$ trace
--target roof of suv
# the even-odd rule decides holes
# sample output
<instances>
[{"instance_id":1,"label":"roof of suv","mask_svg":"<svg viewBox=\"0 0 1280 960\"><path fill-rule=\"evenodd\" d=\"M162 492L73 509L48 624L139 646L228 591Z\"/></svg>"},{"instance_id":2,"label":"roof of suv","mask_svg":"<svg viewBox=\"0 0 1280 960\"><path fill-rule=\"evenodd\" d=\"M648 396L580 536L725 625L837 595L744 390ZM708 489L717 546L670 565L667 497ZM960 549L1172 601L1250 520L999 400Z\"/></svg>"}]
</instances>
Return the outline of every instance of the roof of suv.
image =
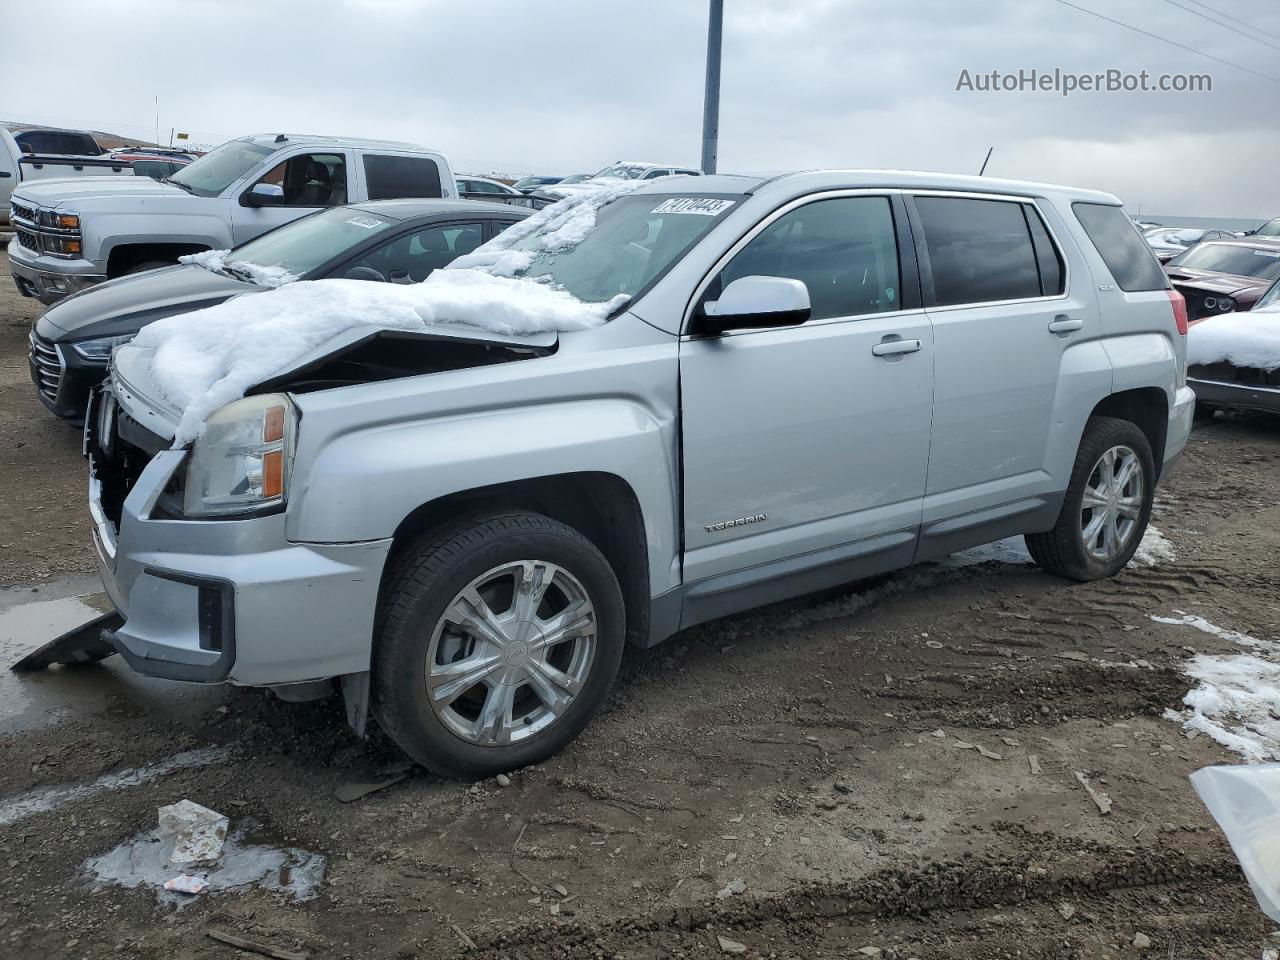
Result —
<instances>
[{"instance_id":1,"label":"roof of suv","mask_svg":"<svg viewBox=\"0 0 1280 960\"><path fill-rule=\"evenodd\" d=\"M399 220L403 220L436 214L452 214L487 219L501 216L512 219L522 219L532 213L530 209L509 204L460 199L419 198L363 201L349 204L347 208L362 210Z\"/></svg>"}]
</instances>

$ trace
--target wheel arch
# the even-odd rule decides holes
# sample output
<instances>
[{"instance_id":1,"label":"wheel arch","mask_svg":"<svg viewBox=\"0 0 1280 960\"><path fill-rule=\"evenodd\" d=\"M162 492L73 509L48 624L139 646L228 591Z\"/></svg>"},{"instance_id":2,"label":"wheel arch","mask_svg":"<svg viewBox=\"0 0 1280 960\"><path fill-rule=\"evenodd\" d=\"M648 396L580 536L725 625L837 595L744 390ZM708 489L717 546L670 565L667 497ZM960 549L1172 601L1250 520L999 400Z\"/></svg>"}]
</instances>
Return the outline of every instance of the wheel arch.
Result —
<instances>
[{"instance_id":1,"label":"wheel arch","mask_svg":"<svg viewBox=\"0 0 1280 960\"><path fill-rule=\"evenodd\" d=\"M1130 421L1140 429L1146 437L1151 448L1157 482L1160 476L1164 461L1164 453L1167 439L1169 406L1167 394L1162 388L1152 386L1126 390L1110 394L1097 403L1091 412L1091 417L1104 416Z\"/></svg>"},{"instance_id":2,"label":"wheel arch","mask_svg":"<svg viewBox=\"0 0 1280 960\"><path fill-rule=\"evenodd\" d=\"M574 472L506 482L447 494L423 503L406 515L396 528L379 587L379 605L407 550L425 533L466 516L480 516L514 510L538 513L566 524L579 531L603 553L615 572L622 591L627 621L626 639L630 645L649 646L650 584L647 535L640 501L630 484L620 476L606 472Z\"/></svg>"},{"instance_id":3,"label":"wheel arch","mask_svg":"<svg viewBox=\"0 0 1280 960\"><path fill-rule=\"evenodd\" d=\"M177 263L180 256L196 253L211 249L208 244L192 243L128 243L114 246L109 253L106 270L109 279L113 279L122 275L139 264L155 260Z\"/></svg>"}]
</instances>

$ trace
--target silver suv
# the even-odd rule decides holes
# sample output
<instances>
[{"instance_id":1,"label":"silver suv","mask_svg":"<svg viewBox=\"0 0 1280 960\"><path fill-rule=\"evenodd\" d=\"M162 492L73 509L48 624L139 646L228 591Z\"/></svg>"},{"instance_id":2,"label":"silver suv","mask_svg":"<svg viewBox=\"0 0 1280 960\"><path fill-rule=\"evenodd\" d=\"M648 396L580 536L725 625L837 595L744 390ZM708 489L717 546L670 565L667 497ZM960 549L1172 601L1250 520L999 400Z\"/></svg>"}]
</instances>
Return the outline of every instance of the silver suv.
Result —
<instances>
[{"instance_id":1,"label":"silver suv","mask_svg":"<svg viewBox=\"0 0 1280 960\"><path fill-rule=\"evenodd\" d=\"M527 237L528 275L555 283L585 302L630 298L603 326L556 335L504 336L461 327L340 337L214 413L196 442L171 450L178 413L158 400L141 347L118 349L109 388L92 403L87 429L95 539L103 579L120 615L105 639L141 673L183 680L270 686L291 700L343 690L352 724L362 732L370 714L413 758L443 773L471 778L534 763L571 742L605 702L626 643L645 648L698 623L1021 533L1044 569L1080 582L1112 575L1128 562L1144 533L1156 485L1185 447L1195 399L1185 383L1185 312L1114 196L1044 185L928 174L843 171L756 178L718 176L663 179L603 206L583 240L552 254Z\"/></svg>"}]
</instances>

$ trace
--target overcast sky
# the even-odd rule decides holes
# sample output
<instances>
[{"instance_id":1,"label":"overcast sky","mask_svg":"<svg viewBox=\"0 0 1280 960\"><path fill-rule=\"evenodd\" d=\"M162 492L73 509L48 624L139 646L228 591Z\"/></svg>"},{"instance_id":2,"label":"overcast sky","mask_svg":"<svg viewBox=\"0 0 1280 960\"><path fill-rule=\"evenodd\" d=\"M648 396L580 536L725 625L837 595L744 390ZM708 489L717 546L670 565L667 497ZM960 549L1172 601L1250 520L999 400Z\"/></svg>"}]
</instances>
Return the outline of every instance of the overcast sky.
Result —
<instances>
[{"instance_id":1,"label":"overcast sky","mask_svg":"<svg viewBox=\"0 0 1280 960\"><path fill-rule=\"evenodd\" d=\"M210 144L244 133L285 131L358 135L423 143L446 151L460 172L588 172L621 158L698 165L700 152L706 0L447 0L132 0L0 1L5 73L0 117L154 137L156 94L163 140L172 126ZM976 173L989 145L996 148L987 173L1106 189L1148 212L1231 217L1280 216L1280 1L1248 0L1071 0L1082 6L1276 78L1275 83L1142 36L1050 0L726 0L719 169L752 172L817 167L890 167ZM1211 93L1138 93L956 92L959 75L1020 68L1088 73L1107 70L1209 73ZM1216 9L1258 28L1252 38L1208 21Z\"/></svg>"}]
</instances>

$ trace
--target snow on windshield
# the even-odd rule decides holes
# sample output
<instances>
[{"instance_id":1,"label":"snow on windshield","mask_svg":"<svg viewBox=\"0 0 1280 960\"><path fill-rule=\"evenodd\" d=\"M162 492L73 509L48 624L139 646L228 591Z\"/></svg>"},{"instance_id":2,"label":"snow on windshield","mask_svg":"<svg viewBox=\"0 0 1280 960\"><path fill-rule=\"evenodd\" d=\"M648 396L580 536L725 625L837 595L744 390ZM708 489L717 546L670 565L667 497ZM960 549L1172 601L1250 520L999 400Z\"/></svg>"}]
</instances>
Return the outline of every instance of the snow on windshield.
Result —
<instances>
[{"instance_id":1,"label":"snow on windshield","mask_svg":"<svg viewBox=\"0 0 1280 960\"><path fill-rule=\"evenodd\" d=\"M1263 309L1249 312L1224 314L1208 318L1193 325L1188 333L1187 364L1202 365L1225 362L1237 367L1246 367L1272 371L1280 368L1280 309Z\"/></svg>"},{"instance_id":2,"label":"snow on windshield","mask_svg":"<svg viewBox=\"0 0 1280 960\"><path fill-rule=\"evenodd\" d=\"M243 396L248 388L276 374L327 341L355 327L423 332L435 325L461 324L509 336L597 327L626 302L625 295L590 305L549 284L512 276L539 252L564 250L580 242L593 227L598 209L642 184L627 184L625 188L611 186L552 205L507 229L495 239L414 285L339 279L329 279L291 283L257 294L243 295L209 308L164 319L146 326L124 350L148 351L148 376L161 398L182 412L173 445L179 448L199 436L210 413ZM528 240L528 249L512 250L511 245Z\"/></svg>"},{"instance_id":3,"label":"snow on windshield","mask_svg":"<svg viewBox=\"0 0 1280 960\"><path fill-rule=\"evenodd\" d=\"M234 276L237 272L247 275L251 282L263 287L276 288L295 281L300 278L279 266L264 266L241 260L233 260L234 266L232 270L227 270L229 250L211 250L178 257L180 263L199 266L214 273Z\"/></svg>"}]
</instances>

